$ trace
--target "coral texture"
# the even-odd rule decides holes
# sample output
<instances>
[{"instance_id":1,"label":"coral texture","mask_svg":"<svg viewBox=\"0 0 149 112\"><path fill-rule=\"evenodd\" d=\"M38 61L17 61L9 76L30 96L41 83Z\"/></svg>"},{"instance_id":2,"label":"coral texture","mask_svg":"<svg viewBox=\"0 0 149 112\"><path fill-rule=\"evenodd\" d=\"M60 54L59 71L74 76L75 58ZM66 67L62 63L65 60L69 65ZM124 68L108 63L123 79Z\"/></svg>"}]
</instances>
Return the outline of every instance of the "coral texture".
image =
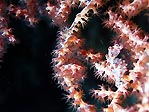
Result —
<instances>
[{"instance_id":1,"label":"coral texture","mask_svg":"<svg viewBox=\"0 0 149 112\"><path fill-rule=\"evenodd\" d=\"M53 76L56 80L58 84L66 93L65 94L66 101L70 104L75 111L82 112L96 112L100 111L107 112L149 112L149 43L149 37L146 31L142 29L133 22L133 19L144 11L147 17L147 12L149 8L149 0L124 0L120 1L108 0L49 0L43 7L35 0L21 0L22 4L26 4L22 8L21 5L16 6L13 4L6 6L5 2L0 2L0 58L2 57L5 50L3 47L9 43L14 43L17 41L11 32L12 30L8 26L8 20L6 16L6 13L17 18L23 19L26 21L28 21L31 26L38 22L40 15L47 15L51 19L53 24L59 27L58 37L57 41L57 45L52 53L53 57L52 61L54 73ZM103 50L97 50L89 48L87 44L89 40L87 40L87 34L83 35L83 31L88 25L92 18L96 18L96 20L100 19L103 27L115 33L114 38L108 46L106 50L106 54ZM91 84L89 81L84 87L85 82L88 77L93 77L96 79L98 88L91 88L89 90L87 86ZM92 99L105 104L106 106L98 107L98 104L87 100L88 98L84 98L87 93L91 96ZM80 12L77 13L72 23L69 22L71 15L76 11L72 11L77 8ZM91 68L94 69L93 73L88 73ZM92 33L92 37L94 37L94 33ZM98 38L104 38L103 36ZM90 39L94 41L94 38Z\"/></svg>"},{"instance_id":2,"label":"coral texture","mask_svg":"<svg viewBox=\"0 0 149 112\"><path fill-rule=\"evenodd\" d=\"M99 11L103 9L109 1L95 0L88 1L86 0L70 1L58 1L58 6L55 7L48 5L49 12L53 12L55 10L63 12L56 12L52 22L59 25L66 22L66 18L68 17L70 13L68 9L77 5L82 8L81 12L77 14L73 22L70 27L65 27L61 29L56 51L54 51L53 66L55 73L54 77L58 80L58 84L68 93L66 96L67 100L71 99L72 106L79 112L94 112L98 110L96 106L88 103L83 100L83 91L81 88L81 82L85 81L87 68L85 62L91 65L95 70L95 75L92 76L97 78L107 80L107 84L104 83L100 85L99 89L92 89L91 92L92 96L100 101L106 102L109 98L110 102L107 107L101 109L101 111L112 112L127 112L136 111L143 112L148 111L149 105L149 99L148 90L149 90L147 86L149 82L149 61L148 54L149 50L148 35L140 29L131 20L132 17L137 15L142 11L148 8L149 1L145 0L142 1L138 0L134 0L133 2L129 2L129 0L125 0L122 2L117 3L117 6L110 6L102 13L107 15L109 17L102 21L107 28L111 29L117 33L117 36L114 43L108 48L108 53L104 55L99 51L95 53L83 48L84 43L80 36L81 28L85 27L92 15L98 15ZM125 101L128 97L137 97L137 101L134 101L135 104L125 107L123 106ZM129 51L130 60L125 59L117 56L121 54L126 55L124 51ZM114 85L117 89L116 91L112 90L112 86L110 84ZM128 67L128 63L130 66L130 61L132 68ZM58 15L61 17L59 21ZM72 6L67 5L72 3ZM104 87L108 85L108 88ZM101 14L100 13L99 18ZM105 57L105 59L102 58Z\"/></svg>"}]
</instances>

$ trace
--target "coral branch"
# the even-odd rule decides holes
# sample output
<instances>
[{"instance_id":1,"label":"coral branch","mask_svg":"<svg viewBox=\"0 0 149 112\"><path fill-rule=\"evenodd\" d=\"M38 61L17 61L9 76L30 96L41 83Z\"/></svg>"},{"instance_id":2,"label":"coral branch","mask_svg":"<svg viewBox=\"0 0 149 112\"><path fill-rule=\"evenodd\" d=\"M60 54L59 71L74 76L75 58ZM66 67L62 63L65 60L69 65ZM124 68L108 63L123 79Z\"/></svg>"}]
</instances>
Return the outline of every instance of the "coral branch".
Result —
<instances>
[{"instance_id":1,"label":"coral branch","mask_svg":"<svg viewBox=\"0 0 149 112\"><path fill-rule=\"evenodd\" d=\"M100 111L107 112L148 112L149 110L149 61L149 37L146 31L137 24L134 19L141 15L144 11L148 11L149 5L149 0L125 0L117 2L113 0L50 0L41 5L42 1L30 0L20 0L18 4L8 4L0 0L0 60L5 51L5 46L16 41L13 34L12 30L9 26L9 19L12 17L16 19L22 19L28 22L30 26L35 25L42 18L48 18L52 21L51 25L56 25L59 29L57 37L57 44L52 53L52 61L54 73L53 77L55 78L58 84L65 92L65 99L70 103L74 110L81 112L96 112ZM87 45L88 42L92 43L92 41L98 44L99 48L95 48L94 44L91 46ZM71 23L69 21L74 14L76 14ZM74 10L79 10L77 14ZM99 104L99 103L104 104L104 106ZM94 97L93 101L90 100ZM97 89L97 85L100 87ZM95 103L96 99L98 103ZM97 31L96 29L101 29ZM115 40L112 38L115 37ZM143 24L142 19L141 22ZM95 34L99 33L99 35Z\"/></svg>"},{"instance_id":2,"label":"coral branch","mask_svg":"<svg viewBox=\"0 0 149 112\"><path fill-rule=\"evenodd\" d=\"M132 4L131 2L130 4L129 0L124 0L123 3L123 5L120 5L120 7L123 11L123 13L127 15L129 17L135 16L141 12L141 11L149 8L149 1L147 0L133 0Z\"/></svg>"}]
</instances>

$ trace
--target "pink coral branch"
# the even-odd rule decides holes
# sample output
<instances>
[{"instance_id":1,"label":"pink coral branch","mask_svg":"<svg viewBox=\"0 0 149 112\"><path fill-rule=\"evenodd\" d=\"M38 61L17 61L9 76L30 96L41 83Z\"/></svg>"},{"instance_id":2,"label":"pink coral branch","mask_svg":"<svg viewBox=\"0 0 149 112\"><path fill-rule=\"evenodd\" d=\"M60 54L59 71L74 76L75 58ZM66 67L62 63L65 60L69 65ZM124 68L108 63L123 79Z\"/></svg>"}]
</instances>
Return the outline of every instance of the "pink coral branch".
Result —
<instances>
[{"instance_id":1,"label":"pink coral branch","mask_svg":"<svg viewBox=\"0 0 149 112\"><path fill-rule=\"evenodd\" d=\"M132 18L140 14L143 10L148 10L149 6L149 0L133 0L132 2L129 0L123 0L122 2L114 3L114 1L106 0L56 0L53 2L50 0L45 4L45 7L41 8L39 1L33 0L23 0L20 2L24 2L25 6L23 7L12 4L8 6L4 2L0 2L0 58L2 57L4 52L4 48L7 43L13 43L16 41L12 33L12 29L8 27L9 20L7 14L10 16L14 16L14 18L19 18L24 17L26 22L27 20L30 25L34 25L40 18L37 16L47 13L49 18L52 19L52 24L53 24L59 27L58 38L56 49L52 52L53 57L52 62L53 63L54 77L57 81L60 86L66 93L65 97L71 104L73 108L80 112L95 112L99 110L106 112L144 112L149 111L149 86L148 88L149 80L149 37L147 33L133 22ZM86 48L87 35L82 35L83 30L89 27L89 22L92 17L97 17L96 18L101 20L100 22L108 29L114 31L116 34L115 42L108 45L107 50L107 54L100 51L93 52L93 50ZM109 98L110 102L104 107L98 108L98 106L88 102L84 98L85 91L83 88L84 81L88 78L88 74L93 77L97 79L98 83L101 83L98 89L91 88L87 91L97 100L105 103ZM81 10L75 17L72 23L70 25L68 22L74 8L77 8ZM137 97L135 104L129 105L125 104L129 97ZM90 68L94 68L94 72L90 75L88 72ZM91 31L91 33L94 38L94 32ZM130 63L132 67L127 67ZM116 90L112 90L115 86ZM102 43L100 46L103 47ZM84 89L88 89L87 87Z\"/></svg>"}]
</instances>

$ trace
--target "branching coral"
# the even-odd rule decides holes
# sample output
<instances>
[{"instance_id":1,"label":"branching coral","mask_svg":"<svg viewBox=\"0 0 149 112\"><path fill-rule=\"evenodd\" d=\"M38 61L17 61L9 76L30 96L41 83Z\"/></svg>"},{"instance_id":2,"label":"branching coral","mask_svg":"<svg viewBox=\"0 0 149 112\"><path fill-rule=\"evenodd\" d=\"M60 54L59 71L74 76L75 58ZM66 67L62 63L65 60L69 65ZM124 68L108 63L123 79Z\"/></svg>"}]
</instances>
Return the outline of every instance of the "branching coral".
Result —
<instances>
[{"instance_id":1,"label":"branching coral","mask_svg":"<svg viewBox=\"0 0 149 112\"><path fill-rule=\"evenodd\" d=\"M92 93L95 98L101 101L104 101L105 97L108 97L111 101L107 108L104 108L100 111L112 112L127 111L139 111L141 112L148 111L149 103L149 98L147 94L147 90L149 68L148 64L149 62L147 53L149 44L147 41L148 39L148 35L136 25L132 22L130 18L138 14L142 11L149 8L148 7L149 2L146 0L142 1L134 0L132 3L128 0L118 4L118 6L111 6L102 14L106 14L110 17L103 21L106 27L113 30L118 34L117 39L113 45L114 46L109 46L107 55L105 55L106 59L101 58L103 57L102 52L94 53L88 51L81 46L83 46L80 36L80 29L85 27L92 15L98 15L99 10L103 10L105 4L109 1L93 0L89 1L79 1L80 3L84 2L83 8L81 12L77 14L75 19L69 28L64 28L60 33L57 50L53 53L56 55L53 59L54 64L55 76L58 80L58 84L62 85L62 87L68 94L68 99L72 99L72 103L77 110L81 112L93 112L99 110L94 106L89 104L82 100L83 96L80 84L81 80L82 82L86 76L84 71L86 70L85 63L86 61L94 67L95 71L95 77L101 79L105 78L109 84L112 83L117 87L117 91L113 91L112 88L105 89L106 84L100 85L100 89L96 90L92 89ZM133 66L131 69L127 66L128 64L125 59L118 57L122 52L123 49L129 51L130 60ZM129 96L133 96L137 97L136 104L129 106L125 107L123 106L125 101ZM79 5L78 1L75 2ZM74 36L73 41L71 40ZM48 6L49 10L51 8ZM82 62L80 61L85 60Z\"/></svg>"},{"instance_id":2,"label":"branching coral","mask_svg":"<svg viewBox=\"0 0 149 112\"><path fill-rule=\"evenodd\" d=\"M46 4L46 6L41 8L40 3L33 0L25 0L21 1L25 5L24 7L18 6L11 4L7 7L5 2L0 2L0 57L3 55L4 47L9 42L13 43L16 41L13 35L10 28L8 28L8 22L6 14L12 15L17 18L21 18L24 17L24 20L29 22L32 27L39 20L38 16L44 14L51 19L53 24L59 27L59 31L56 49L52 53L53 57L52 62L53 63L54 77L57 81L60 86L66 93L65 97L71 104L73 108L79 112L94 112L98 111L111 112L145 112L149 111L149 86L148 88L149 80L149 37L147 33L133 22L133 18L138 15L144 11L148 12L149 6L149 0L125 0L116 2L111 0L54 0L56 1L49 0ZM84 38L88 35L82 36L82 30L86 28L91 18L95 17L100 18L102 23L107 29L111 30L116 33L116 36L113 43L109 45L106 54L99 50L95 51L86 48L86 42ZM84 98L85 91L83 88L83 83L88 76L87 73L89 68L94 68L94 75L90 74L89 75L96 78L99 83L99 89L93 88L88 90L91 96L101 102L106 102L108 106L104 106L100 108L92 103L87 102ZM75 9L82 10L75 16L74 21L70 24L68 23L70 15L74 12L71 10ZM130 100L131 98L132 102L129 106ZM103 36L98 38L104 38ZM117 89L112 89L115 87Z\"/></svg>"}]
</instances>

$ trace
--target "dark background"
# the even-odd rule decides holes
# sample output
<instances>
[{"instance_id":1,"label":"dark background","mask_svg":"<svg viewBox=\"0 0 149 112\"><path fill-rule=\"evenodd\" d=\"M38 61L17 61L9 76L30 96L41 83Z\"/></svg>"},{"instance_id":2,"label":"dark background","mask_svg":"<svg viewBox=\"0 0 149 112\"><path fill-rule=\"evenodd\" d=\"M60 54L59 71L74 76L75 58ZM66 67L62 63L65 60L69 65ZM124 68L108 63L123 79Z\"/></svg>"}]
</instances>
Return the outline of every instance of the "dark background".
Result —
<instances>
[{"instance_id":1,"label":"dark background","mask_svg":"<svg viewBox=\"0 0 149 112\"><path fill-rule=\"evenodd\" d=\"M63 96L62 93L64 92L59 88L57 88L56 82L52 78L52 72L53 74L51 60L52 60L51 53L55 45L57 32L58 28L51 25L47 18L43 17L35 26L30 26L24 21L20 19L15 19L12 15L9 19L9 27L13 28L13 33L17 41L15 45L10 44L6 46L6 52L3 57L2 61L0 64L1 68L0 69L0 112L66 112L66 106L65 100L62 100Z\"/></svg>"}]
</instances>

